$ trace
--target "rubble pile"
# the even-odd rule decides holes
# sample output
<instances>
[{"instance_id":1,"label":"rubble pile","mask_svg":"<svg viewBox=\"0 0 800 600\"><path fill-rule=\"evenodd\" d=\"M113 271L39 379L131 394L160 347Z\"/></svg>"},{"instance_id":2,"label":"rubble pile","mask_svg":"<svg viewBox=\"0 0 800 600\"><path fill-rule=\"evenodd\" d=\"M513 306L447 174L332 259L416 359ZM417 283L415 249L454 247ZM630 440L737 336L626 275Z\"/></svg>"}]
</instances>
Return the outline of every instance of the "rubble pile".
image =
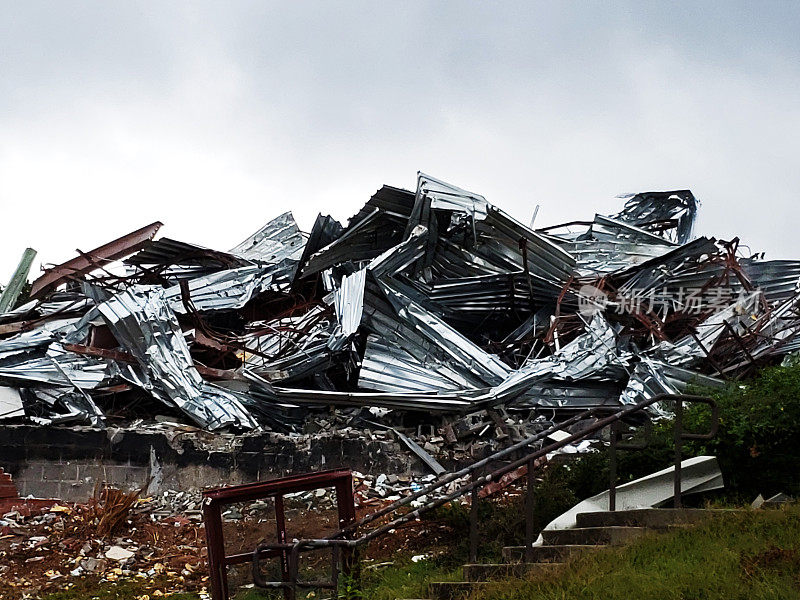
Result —
<instances>
[{"instance_id":1,"label":"rubble pile","mask_svg":"<svg viewBox=\"0 0 800 600\"><path fill-rule=\"evenodd\" d=\"M0 315L0 417L44 424L79 423L96 426L163 413L206 429L302 431L334 409L363 408L364 420L389 429L402 423L438 424L425 443L457 442L456 415L479 414L470 435L519 436L515 428L545 414L551 420L585 407L617 406L684 389L691 383L712 386L780 360L800 347L798 303L799 260L765 260L762 254L744 253L739 241L692 236L699 203L689 190L637 194L625 197L620 213L538 229L520 223L479 195L419 173L416 192L383 186L345 226L320 214L309 233L301 232L288 211L225 253L156 235L161 223L151 224L48 270L32 284L29 301Z\"/></svg>"},{"instance_id":2,"label":"rubble pile","mask_svg":"<svg viewBox=\"0 0 800 600\"><path fill-rule=\"evenodd\" d=\"M38 597L42 594L83 584L135 582L151 599L179 591L193 591L207 599L208 571L206 560L206 542L199 492L167 490L154 495L141 497L112 488L104 488L107 493L86 503L66 504L57 502L45 507L28 507L23 499L12 509L0 515L0 597ZM288 526L293 536L305 537L338 527L336 493L330 488L284 495ZM353 473L355 505L359 515L381 508L411 491L417 491L434 479L433 475L419 477L381 474L374 476L357 473ZM275 532L275 508L272 498L228 506L221 516L232 542L248 550L266 535ZM402 532L376 543L367 560L392 558L400 548L418 550L430 540L422 534L435 531L437 536L452 536L451 526L431 520L422 522L418 519ZM112 529L104 529L104 515L121 515ZM426 500L424 496L413 503L414 508Z\"/></svg>"},{"instance_id":3,"label":"rubble pile","mask_svg":"<svg viewBox=\"0 0 800 600\"><path fill-rule=\"evenodd\" d=\"M98 514L96 503L69 505L54 505L48 509L32 511L24 505L0 516L0 597L32 597L41 593L67 587L83 578L98 582L112 582L133 579L143 582L151 589L151 596L156 597L178 590L204 591L208 577L205 565L205 535L199 520L175 514L160 518L150 513L155 503L152 498L140 498L111 533L101 534L102 513Z\"/></svg>"}]
</instances>

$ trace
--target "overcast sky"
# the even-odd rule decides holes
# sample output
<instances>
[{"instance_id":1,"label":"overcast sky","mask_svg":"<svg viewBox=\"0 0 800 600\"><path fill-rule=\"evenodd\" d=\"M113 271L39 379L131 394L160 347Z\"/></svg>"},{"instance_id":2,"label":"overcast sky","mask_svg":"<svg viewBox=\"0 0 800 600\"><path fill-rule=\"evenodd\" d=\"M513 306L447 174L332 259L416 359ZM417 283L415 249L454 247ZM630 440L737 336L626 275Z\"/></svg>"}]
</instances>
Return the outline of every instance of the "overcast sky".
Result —
<instances>
[{"instance_id":1,"label":"overcast sky","mask_svg":"<svg viewBox=\"0 0 800 600\"><path fill-rule=\"evenodd\" d=\"M691 188L702 202L699 233L725 238L737 235L755 251L766 250L768 258L800 257L800 2L625 3L377 2L37 2L23 0L0 3L0 283L6 283L26 245L38 249L41 262L57 263L155 220L163 221L162 235L226 251L280 212L292 209L302 229L308 229L319 211L346 221L383 183L414 189L418 170L479 193L526 224L539 203L538 226L617 211L621 192Z\"/></svg>"}]
</instances>

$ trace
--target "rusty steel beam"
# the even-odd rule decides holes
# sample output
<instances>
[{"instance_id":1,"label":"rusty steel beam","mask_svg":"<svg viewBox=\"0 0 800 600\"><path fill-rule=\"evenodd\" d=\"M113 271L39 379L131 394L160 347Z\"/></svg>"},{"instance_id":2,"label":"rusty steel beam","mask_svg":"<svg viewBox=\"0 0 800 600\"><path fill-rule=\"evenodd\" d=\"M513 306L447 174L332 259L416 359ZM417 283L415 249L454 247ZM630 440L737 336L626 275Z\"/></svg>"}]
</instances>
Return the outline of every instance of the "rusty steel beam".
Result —
<instances>
[{"instance_id":1,"label":"rusty steel beam","mask_svg":"<svg viewBox=\"0 0 800 600\"><path fill-rule=\"evenodd\" d=\"M163 224L157 221L153 223L85 253L66 262L46 270L42 276L32 283L31 298L37 298L72 278L82 275L96 269L98 265L125 257L139 250L144 244L152 239Z\"/></svg>"},{"instance_id":2,"label":"rusty steel beam","mask_svg":"<svg viewBox=\"0 0 800 600\"><path fill-rule=\"evenodd\" d=\"M0 336L8 334L13 334L18 333L24 330L31 323L24 321L20 321L12 323L0 325Z\"/></svg>"},{"instance_id":3,"label":"rusty steel beam","mask_svg":"<svg viewBox=\"0 0 800 600\"><path fill-rule=\"evenodd\" d=\"M129 364L136 364L138 362L134 356L128 353L116 350L108 349L76 344L63 343L61 345L65 350L79 354L99 358L103 358Z\"/></svg>"},{"instance_id":4,"label":"rusty steel beam","mask_svg":"<svg viewBox=\"0 0 800 600\"><path fill-rule=\"evenodd\" d=\"M107 359L129 364L137 364L138 360L131 354L126 352L116 350L84 345L64 343L61 345L64 349L78 354ZM217 369L194 363L194 366L200 374L202 376L214 379L229 380L240 378L234 370Z\"/></svg>"},{"instance_id":5,"label":"rusty steel beam","mask_svg":"<svg viewBox=\"0 0 800 600\"><path fill-rule=\"evenodd\" d=\"M513 471L507 473L495 481L488 483L478 491L478 495L481 499L489 497L503 490L516 481L528 475L529 465L524 465ZM546 456L535 459L535 468L537 469L543 466L548 462Z\"/></svg>"},{"instance_id":6,"label":"rusty steel beam","mask_svg":"<svg viewBox=\"0 0 800 600\"><path fill-rule=\"evenodd\" d=\"M203 491L203 515L206 534L210 592L213 600L229 600L227 570L229 566L252 561L254 552L226 554L221 512L224 506L235 503L246 502L272 497L275 501L278 540L284 543L287 538L285 524L283 498L286 494L329 487L333 487L336 492L339 528L343 529L353 524L356 519L351 470L331 470L285 477L268 481L219 488ZM274 550L260 551L257 547L256 552L259 558L281 557L282 581L289 586L291 579L296 588L297 571L287 568L288 553L284 550ZM294 592L287 587L284 594L287 599L294 597Z\"/></svg>"}]
</instances>

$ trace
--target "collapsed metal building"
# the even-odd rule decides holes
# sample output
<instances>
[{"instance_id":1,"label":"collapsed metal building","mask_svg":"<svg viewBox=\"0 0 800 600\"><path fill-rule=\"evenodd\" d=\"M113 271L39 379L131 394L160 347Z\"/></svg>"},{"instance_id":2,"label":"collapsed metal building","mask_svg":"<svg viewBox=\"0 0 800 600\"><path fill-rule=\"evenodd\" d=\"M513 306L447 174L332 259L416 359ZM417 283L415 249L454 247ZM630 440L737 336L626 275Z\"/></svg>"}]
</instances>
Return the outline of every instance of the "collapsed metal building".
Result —
<instances>
[{"instance_id":1,"label":"collapsed metal building","mask_svg":"<svg viewBox=\"0 0 800 600\"><path fill-rule=\"evenodd\" d=\"M0 417L44 424L73 423L102 426L109 420L167 412L208 430L298 430L309 415L339 407L367 407L376 421L392 414L457 415L492 408L528 421L542 414L555 420L588 407L628 405L663 393L682 393L689 385L715 386L777 361L800 348L798 304L800 261L764 260L762 255L743 256L737 241L692 236L699 203L689 190L630 195L619 213L535 230L523 225L481 196L419 173L416 193L384 185L345 226L320 214L309 233L300 232L290 212L276 218L227 253L157 236L161 223L151 224L48 270L32 284L29 301L0 315Z\"/></svg>"}]
</instances>

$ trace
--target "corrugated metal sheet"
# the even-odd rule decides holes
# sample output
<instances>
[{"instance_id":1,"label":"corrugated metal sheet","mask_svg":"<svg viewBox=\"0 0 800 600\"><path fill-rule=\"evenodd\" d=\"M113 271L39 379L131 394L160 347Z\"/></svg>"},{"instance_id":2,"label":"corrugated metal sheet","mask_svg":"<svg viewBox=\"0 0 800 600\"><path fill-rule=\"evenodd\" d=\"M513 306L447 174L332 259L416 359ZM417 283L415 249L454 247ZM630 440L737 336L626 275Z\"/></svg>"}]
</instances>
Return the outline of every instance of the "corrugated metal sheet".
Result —
<instances>
[{"instance_id":1,"label":"corrugated metal sheet","mask_svg":"<svg viewBox=\"0 0 800 600\"><path fill-rule=\"evenodd\" d=\"M326 406L371 406L434 413L459 413L483 407L504 407L517 415L546 414L548 419L588 406L618 406L660 393L684 390L693 381L715 386L719 378L743 377L800 349L800 261L765 261L761 255L742 256L737 240L691 239L699 203L688 190L628 195L621 212L534 230L515 220L481 195L418 172L415 193L384 185L343 227L331 217L320 215L306 236L287 211L225 253L166 238L151 241L158 223L99 248L101 265L82 255L51 271L39 286L43 298L0 316L0 385L21 388L29 418L101 424L103 416L93 399L113 387L132 386L207 429L268 427L284 430L301 427L304 416Z\"/></svg>"}]
</instances>

